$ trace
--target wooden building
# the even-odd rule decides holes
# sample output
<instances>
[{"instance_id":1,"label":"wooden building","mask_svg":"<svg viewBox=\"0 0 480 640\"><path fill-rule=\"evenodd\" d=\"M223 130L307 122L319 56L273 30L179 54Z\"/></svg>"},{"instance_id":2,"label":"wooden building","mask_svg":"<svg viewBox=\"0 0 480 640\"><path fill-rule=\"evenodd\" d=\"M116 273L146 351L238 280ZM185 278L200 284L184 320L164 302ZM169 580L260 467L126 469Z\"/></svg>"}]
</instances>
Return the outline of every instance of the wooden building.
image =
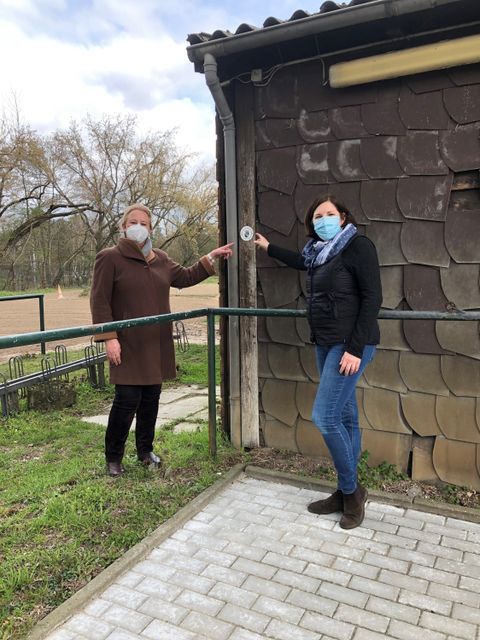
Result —
<instances>
[{"instance_id":1,"label":"wooden building","mask_svg":"<svg viewBox=\"0 0 480 640\"><path fill-rule=\"evenodd\" d=\"M475 0L355 0L344 6L328 0L313 16L299 10L286 22L269 17L261 28L241 24L235 34L223 31L189 35L188 55L200 74L212 59L235 126L235 176L225 179L224 127L217 119L221 230L225 234L229 190L234 190L234 223L231 218L228 236L248 224L282 247L301 250L306 242L303 223L306 208L317 195L331 193L346 203L360 223L359 229L375 242L379 254L385 309L440 310L480 310L480 3ZM419 480L441 480L480 489L480 329L478 321L382 320L380 349L361 381L358 393L364 449L370 450L370 462L390 461ZM306 320L269 318L256 320L246 319L230 328L230 342L223 344L227 356L239 331L239 379L230 408L232 441L256 445L258 423L261 443L314 456L327 454L321 436L309 419L318 378ZM238 307L305 308L305 276L257 252L252 241L238 241ZM224 397L227 403L236 365L224 357ZM223 306L233 302L226 294L234 276L234 270L223 281ZM362 67L340 66L360 60Z\"/></svg>"}]
</instances>

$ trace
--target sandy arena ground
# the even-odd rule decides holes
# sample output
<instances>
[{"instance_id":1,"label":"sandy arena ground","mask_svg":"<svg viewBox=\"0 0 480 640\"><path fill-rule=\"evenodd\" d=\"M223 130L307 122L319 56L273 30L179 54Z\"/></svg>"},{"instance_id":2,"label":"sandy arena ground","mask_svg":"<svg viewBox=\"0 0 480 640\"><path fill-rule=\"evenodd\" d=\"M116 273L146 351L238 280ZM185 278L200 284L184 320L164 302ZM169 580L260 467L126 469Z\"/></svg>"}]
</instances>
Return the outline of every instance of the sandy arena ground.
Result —
<instances>
[{"instance_id":1,"label":"sandy arena ground","mask_svg":"<svg viewBox=\"0 0 480 640\"><path fill-rule=\"evenodd\" d=\"M57 299L57 293L45 294L45 319L46 329L62 328L86 325L90 324L91 320L88 296L81 296L81 289L63 290L63 299ZM0 336L39 331L38 300L31 299L16 301L8 301L0 304ZM218 285L213 283L202 283L189 288L181 290L171 289L170 299L172 312L218 306ZM207 337L207 327L205 318L195 318L184 322L189 341L193 343L206 343ZM24 353L40 353L40 345L27 346L0 350L0 362L6 361L13 355ZM85 346L90 344L90 340L83 337L61 342L69 347L76 346ZM47 343L47 350L51 350L58 342Z\"/></svg>"}]
</instances>

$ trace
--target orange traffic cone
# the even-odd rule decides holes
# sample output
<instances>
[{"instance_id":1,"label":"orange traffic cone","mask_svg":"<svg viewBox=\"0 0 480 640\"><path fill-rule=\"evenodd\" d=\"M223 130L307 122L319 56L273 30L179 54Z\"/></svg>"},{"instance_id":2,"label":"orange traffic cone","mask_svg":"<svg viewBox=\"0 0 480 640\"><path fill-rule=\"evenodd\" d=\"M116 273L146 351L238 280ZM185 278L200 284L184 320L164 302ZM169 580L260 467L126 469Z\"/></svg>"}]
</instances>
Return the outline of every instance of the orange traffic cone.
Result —
<instances>
[{"instance_id":1,"label":"orange traffic cone","mask_svg":"<svg viewBox=\"0 0 480 640\"><path fill-rule=\"evenodd\" d=\"M63 299L64 297L62 293L62 291L60 285L58 285L57 288L57 300Z\"/></svg>"}]
</instances>

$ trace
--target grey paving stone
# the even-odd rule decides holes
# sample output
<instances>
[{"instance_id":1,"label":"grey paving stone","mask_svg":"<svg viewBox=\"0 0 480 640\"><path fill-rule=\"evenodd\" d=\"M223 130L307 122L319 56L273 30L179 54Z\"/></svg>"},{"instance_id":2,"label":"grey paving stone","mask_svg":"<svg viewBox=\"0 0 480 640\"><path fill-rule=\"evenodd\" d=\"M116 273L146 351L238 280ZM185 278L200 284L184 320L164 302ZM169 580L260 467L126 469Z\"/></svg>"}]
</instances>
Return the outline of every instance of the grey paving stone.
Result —
<instances>
[{"instance_id":1,"label":"grey paving stone","mask_svg":"<svg viewBox=\"0 0 480 640\"><path fill-rule=\"evenodd\" d=\"M178 624L185 618L189 611L186 607L178 606L180 605L165 601L158 597L150 597L139 609L140 612L153 618L166 622L174 624Z\"/></svg>"},{"instance_id":2,"label":"grey paving stone","mask_svg":"<svg viewBox=\"0 0 480 640\"><path fill-rule=\"evenodd\" d=\"M307 565L306 561L276 553L272 552L267 552L267 553L262 560L263 564L271 565L274 567L281 568L286 570L295 572L300 573L304 570Z\"/></svg>"},{"instance_id":3,"label":"grey paving stone","mask_svg":"<svg viewBox=\"0 0 480 640\"><path fill-rule=\"evenodd\" d=\"M444 585L439 585L435 583L430 583L428 590L428 594L438 598L443 598L443 599L474 607L480 607L480 593L474 593L461 589Z\"/></svg>"},{"instance_id":4,"label":"grey paving stone","mask_svg":"<svg viewBox=\"0 0 480 640\"><path fill-rule=\"evenodd\" d=\"M97 598L91 602L85 607L83 611L88 615L95 617L101 617L104 612L110 607L112 606L112 603L101 598Z\"/></svg>"},{"instance_id":5,"label":"grey paving stone","mask_svg":"<svg viewBox=\"0 0 480 640\"><path fill-rule=\"evenodd\" d=\"M452 607L451 601L435 597L432 595L424 595L406 590L402 590L398 598L398 603L409 605L420 609L439 613L445 615L449 615L451 611Z\"/></svg>"},{"instance_id":6,"label":"grey paving stone","mask_svg":"<svg viewBox=\"0 0 480 640\"><path fill-rule=\"evenodd\" d=\"M397 526L406 527L411 529L420 530L425 527L425 521L422 519L413 519L408 517L409 513L408 511L404 516L398 516L391 514L385 514L383 521L385 523L389 523L393 526ZM396 533L394 531L390 533Z\"/></svg>"},{"instance_id":7,"label":"grey paving stone","mask_svg":"<svg viewBox=\"0 0 480 640\"><path fill-rule=\"evenodd\" d=\"M254 610L264 614L270 617L289 622L293 624L297 624L305 612L304 608L290 604L262 595L256 601L252 608Z\"/></svg>"},{"instance_id":8,"label":"grey paving stone","mask_svg":"<svg viewBox=\"0 0 480 640\"><path fill-rule=\"evenodd\" d=\"M153 620L141 634L141 638L148 638L151 640L195 640L195 634L187 630L183 630L177 627L158 620Z\"/></svg>"},{"instance_id":9,"label":"grey paving stone","mask_svg":"<svg viewBox=\"0 0 480 640\"><path fill-rule=\"evenodd\" d=\"M216 565L208 565L201 575L216 581L222 582L230 585L239 586L244 583L247 577L247 573L234 570L230 568L221 567Z\"/></svg>"},{"instance_id":10,"label":"grey paving stone","mask_svg":"<svg viewBox=\"0 0 480 640\"><path fill-rule=\"evenodd\" d=\"M235 628L235 629L229 640L262 640L265 636L257 634L247 630L239 628Z\"/></svg>"},{"instance_id":11,"label":"grey paving stone","mask_svg":"<svg viewBox=\"0 0 480 640\"><path fill-rule=\"evenodd\" d=\"M274 574L273 580L280 583L293 588L298 588L313 593L317 591L321 582L319 579L314 578L281 569L280 569Z\"/></svg>"},{"instance_id":12,"label":"grey paving stone","mask_svg":"<svg viewBox=\"0 0 480 640\"><path fill-rule=\"evenodd\" d=\"M270 580L266 580L255 576L249 576L242 585L242 588L252 592L257 596L262 594L283 601L291 590L290 587Z\"/></svg>"},{"instance_id":13,"label":"grey paving stone","mask_svg":"<svg viewBox=\"0 0 480 640\"><path fill-rule=\"evenodd\" d=\"M338 606L337 602L331 599L296 589L292 589L285 601L297 606L302 607L307 610L323 614L332 617Z\"/></svg>"},{"instance_id":14,"label":"grey paving stone","mask_svg":"<svg viewBox=\"0 0 480 640\"><path fill-rule=\"evenodd\" d=\"M233 569L244 572L248 574L252 575L266 579L272 578L276 571L276 568L268 565L263 564L259 562L254 561L243 558L238 558L232 566Z\"/></svg>"},{"instance_id":15,"label":"grey paving stone","mask_svg":"<svg viewBox=\"0 0 480 640\"><path fill-rule=\"evenodd\" d=\"M385 569L382 569L378 578L379 581L397 587L420 593L425 594L429 585L427 580L406 575Z\"/></svg>"},{"instance_id":16,"label":"grey paving stone","mask_svg":"<svg viewBox=\"0 0 480 640\"><path fill-rule=\"evenodd\" d=\"M259 548L265 552L270 551L287 555L289 555L292 549L293 549L293 545L288 543L275 540L271 540L264 538L257 537L250 543L253 548Z\"/></svg>"},{"instance_id":17,"label":"grey paving stone","mask_svg":"<svg viewBox=\"0 0 480 640\"><path fill-rule=\"evenodd\" d=\"M135 573L143 574L142 577L146 576L150 576L162 580L167 580L175 573L175 569L173 567L169 567L159 562L157 562L153 559L149 559L135 565ZM164 554L161 555L164 557Z\"/></svg>"},{"instance_id":18,"label":"grey paving stone","mask_svg":"<svg viewBox=\"0 0 480 640\"><path fill-rule=\"evenodd\" d=\"M339 557L349 558L353 560L360 561L363 557L364 553L363 549L360 549L339 544L331 542L327 542L320 548L323 552Z\"/></svg>"},{"instance_id":19,"label":"grey paving stone","mask_svg":"<svg viewBox=\"0 0 480 640\"><path fill-rule=\"evenodd\" d=\"M76 636L74 632L71 632L65 629L60 629L49 635L46 639L47 640L75 640Z\"/></svg>"},{"instance_id":20,"label":"grey paving stone","mask_svg":"<svg viewBox=\"0 0 480 640\"><path fill-rule=\"evenodd\" d=\"M118 626L131 632L138 633L142 631L152 620L152 617L143 614L121 606L114 604L105 612L101 616L102 620L112 624L112 626Z\"/></svg>"},{"instance_id":21,"label":"grey paving stone","mask_svg":"<svg viewBox=\"0 0 480 640\"><path fill-rule=\"evenodd\" d=\"M225 553L231 554L235 557L236 556L256 561L261 561L264 557L266 553L266 550L258 547L252 547L251 545L243 544L235 542L229 542L225 548Z\"/></svg>"},{"instance_id":22,"label":"grey paving stone","mask_svg":"<svg viewBox=\"0 0 480 640\"><path fill-rule=\"evenodd\" d=\"M323 582L320 587L317 593L335 602L348 604L360 608L364 608L368 599L368 594L358 590L340 586L331 583Z\"/></svg>"},{"instance_id":23,"label":"grey paving stone","mask_svg":"<svg viewBox=\"0 0 480 640\"><path fill-rule=\"evenodd\" d=\"M368 600L366 607L367 610L393 618L412 624L417 624L421 613L420 609L381 598L372 595Z\"/></svg>"},{"instance_id":24,"label":"grey paving stone","mask_svg":"<svg viewBox=\"0 0 480 640\"><path fill-rule=\"evenodd\" d=\"M65 628L69 631L79 634L91 640L104 640L113 630L113 626L96 618L94 618L83 613L78 613L65 623Z\"/></svg>"},{"instance_id":25,"label":"grey paving stone","mask_svg":"<svg viewBox=\"0 0 480 640\"><path fill-rule=\"evenodd\" d=\"M262 633L270 620L270 618L264 614L248 610L248 609L227 603L217 616L219 619L237 626L243 627L251 631L258 633Z\"/></svg>"},{"instance_id":26,"label":"grey paving stone","mask_svg":"<svg viewBox=\"0 0 480 640\"><path fill-rule=\"evenodd\" d=\"M319 551L306 548L299 546L294 546L290 553L291 556L299 559L304 560L310 563L327 567L332 566L336 558L336 556Z\"/></svg>"},{"instance_id":27,"label":"grey paving stone","mask_svg":"<svg viewBox=\"0 0 480 640\"><path fill-rule=\"evenodd\" d=\"M272 638L276 640L318 640L322 637L319 633L310 631L306 629L302 629L297 626L288 623L284 621L276 620L272 620L265 631L266 636L261 636L264 637Z\"/></svg>"},{"instance_id":28,"label":"grey paving stone","mask_svg":"<svg viewBox=\"0 0 480 640\"><path fill-rule=\"evenodd\" d=\"M234 627L230 624L197 612L191 612L181 624L182 628L187 629L195 633L208 634L209 640L225 640L230 637Z\"/></svg>"},{"instance_id":29,"label":"grey paving stone","mask_svg":"<svg viewBox=\"0 0 480 640\"><path fill-rule=\"evenodd\" d=\"M458 603L454 603L452 613L451 615L453 619L461 620L467 622L480 626L480 609L466 606Z\"/></svg>"},{"instance_id":30,"label":"grey paving stone","mask_svg":"<svg viewBox=\"0 0 480 640\"><path fill-rule=\"evenodd\" d=\"M423 612L420 619L419 625L431 630L453 635L456 637L468 640L476 640L477 634L477 626L463 621L455 620L429 612Z\"/></svg>"},{"instance_id":31,"label":"grey paving stone","mask_svg":"<svg viewBox=\"0 0 480 640\"><path fill-rule=\"evenodd\" d=\"M379 568L384 568L389 569L398 573L407 573L410 565L407 561L378 554L367 552L363 559L363 563Z\"/></svg>"},{"instance_id":32,"label":"grey paving stone","mask_svg":"<svg viewBox=\"0 0 480 640\"><path fill-rule=\"evenodd\" d=\"M378 633L370 630L359 628L355 635L355 640L393 640L393 636Z\"/></svg>"},{"instance_id":33,"label":"grey paving stone","mask_svg":"<svg viewBox=\"0 0 480 640\"><path fill-rule=\"evenodd\" d=\"M349 584L349 588L353 590L357 590L364 593L374 595L395 601L397 599L400 589L397 587L389 585L357 576L354 576Z\"/></svg>"},{"instance_id":34,"label":"grey paving stone","mask_svg":"<svg viewBox=\"0 0 480 640\"><path fill-rule=\"evenodd\" d=\"M205 562L209 564L213 564L225 567L229 567L233 564L236 559L236 555L219 551L204 548L200 548L195 554L194 558Z\"/></svg>"},{"instance_id":35,"label":"grey paving stone","mask_svg":"<svg viewBox=\"0 0 480 640\"><path fill-rule=\"evenodd\" d=\"M142 581L137 585L136 590L149 596L155 596L169 602L174 600L182 591L182 587L177 586L167 581L163 581L150 577L143 577Z\"/></svg>"},{"instance_id":36,"label":"grey paving stone","mask_svg":"<svg viewBox=\"0 0 480 640\"><path fill-rule=\"evenodd\" d=\"M348 623L337 620L315 613L307 612L300 622L300 626L315 632L328 635L339 640L350 640L355 630L354 626Z\"/></svg>"},{"instance_id":37,"label":"grey paving stone","mask_svg":"<svg viewBox=\"0 0 480 640\"><path fill-rule=\"evenodd\" d=\"M369 539L364 539L356 537L349 537L346 541L345 546L364 551L368 551L382 555L387 555L390 549L390 545L380 542Z\"/></svg>"},{"instance_id":38,"label":"grey paving stone","mask_svg":"<svg viewBox=\"0 0 480 640\"><path fill-rule=\"evenodd\" d=\"M106 640L138 640L139 636L130 632L120 629L115 629L107 638Z\"/></svg>"},{"instance_id":39,"label":"grey paving stone","mask_svg":"<svg viewBox=\"0 0 480 640\"><path fill-rule=\"evenodd\" d=\"M436 561L436 557L433 555L427 553L423 553L419 551L406 550L400 548L392 547L389 552L389 557L390 557L404 561L409 561L424 566L433 567Z\"/></svg>"},{"instance_id":40,"label":"grey paving stone","mask_svg":"<svg viewBox=\"0 0 480 640\"><path fill-rule=\"evenodd\" d=\"M424 628L420 630L417 626L411 625L402 621L392 620L389 627L389 633L400 640L419 640L420 637L423 640L446 640L446 636L445 634L430 630Z\"/></svg>"},{"instance_id":41,"label":"grey paving stone","mask_svg":"<svg viewBox=\"0 0 480 640\"><path fill-rule=\"evenodd\" d=\"M306 568L304 572L306 575L343 586L347 585L351 579L352 575L346 572L323 566L310 563Z\"/></svg>"},{"instance_id":42,"label":"grey paving stone","mask_svg":"<svg viewBox=\"0 0 480 640\"><path fill-rule=\"evenodd\" d=\"M120 577L116 579L115 584L131 588L135 588L138 584L138 583L142 581L144 576L139 574L135 571L129 571Z\"/></svg>"},{"instance_id":43,"label":"grey paving stone","mask_svg":"<svg viewBox=\"0 0 480 640\"><path fill-rule=\"evenodd\" d=\"M480 558L480 544L472 542L465 540L459 540L459 539L446 536L443 536L441 540L441 545L449 548L450 549L458 549L465 552L470 553L476 559ZM480 564L480 559L478 561Z\"/></svg>"},{"instance_id":44,"label":"grey paving stone","mask_svg":"<svg viewBox=\"0 0 480 640\"><path fill-rule=\"evenodd\" d=\"M235 604L247 608L251 608L254 603L258 598L257 594L243 588L236 587L230 584L222 583L218 582L209 593L209 596L213 597L227 603Z\"/></svg>"},{"instance_id":45,"label":"grey paving stone","mask_svg":"<svg viewBox=\"0 0 480 640\"><path fill-rule=\"evenodd\" d=\"M199 593L204 594L208 593L214 585L214 580L213 580L202 575L198 575L185 571L177 571L169 578L170 582L178 586L190 589Z\"/></svg>"},{"instance_id":46,"label":"grey paving stone","mask_svg":"<svg viewBox=\"0 0 480 640\"><path fill-rule=\"evenodd\" d=\"M146 600L148 596L129 588L117 585L113 585L102 593L102 598L113 603L119 604L131 609L136 609Z\"/></svg>"},{"instance_id":47,"label":"grey paving stone","mask_svg":"<svg viewBox=\"0 0 480 640\"><path fill-rule=\"evenodd\" d=\"M479 579L472 578L463 576L460 577L460 581L458 586L462 589L466 589L475 593L480 593L480 571L479 573Z\"/></svg>"},{"instance_id":48,"label":"grey paving stone","mask_svg":"<svg viewBox=\"0 0 480 640\"><path fill-rule=\"evenodd\" d=\"M412 550L416 548L417 543L416 539L412 539L402 536L396 534L394 535L382 532L376 532L373 537L374 541L382 542L391 546L399 547L403 549L407 549Z\"/></svg>"},{"instance_id":49,"label":"grey paving stone","mask_svg":"<svg viewBox=\"0 0 480 640\"><path fill-rule=\"evenodd\" d=\"M469 561L468 563L468 558L465 558L465 562L459 562L442 558L438 558L435 565L435 568L456 573L460 575L466 576L474 578L478 578L479 574L479 568L474 564L472 565Z\"/></svg>"},{"instance_id":50,"label":"grey paving stone","mask_svg":"<svg viewBox=\"0 0 480 640\"><path fill-rule=\"evenodd\" d=\"M447 526L454 528L473 532L480 533L480 523L476 523L457 519L448 517L446 521Z\"/></svg>"},{"instance_id":51,"label":"grey paving stone","mask_svg":"<svg viewBox=\"0 0 480 640\"><path fill-rule=\"evenodd\" d=\"M454 538L462 540L467 540L467 531L462 529L457 529L443 525L434 524L430 523L426 523L424 530L430 532L438 534L442 536L447 536L450 538Z\"/></svg>"},{"instance_id":52,"label":"grey paving stone","mask_svg":"<svg viewBox=\"0 0 480 640\"><path fill-rule=\"evenodd\" d=\"M431 556L436 556L447 559L460 561L462 559L463 555L462 551L455 549L451 549L438 545L431 544L426 542L419 542L417 549L418 552L427 554Z\"/></svg>"},{"instance_id":53,"label":"grey paving stone","mask_svg":"<svg viewBox=\"0 0 480 640\"><path fill-rule=\"evenodd\" d=\"M391 619L385 616L370 612L341 603L335 613L334 618L352 624L357 627L361 627L380 632L385 632Z\"/></svg>"},{"instance_id":54,"label":"grey paving stone","mask_svg":"<svg viewBox=\"0 0 480 640\"><path fill-rule=\"evenodd\" d=\"M182 606L187 609L191 609L195 611L209 615L214 616L220 611L224 604L221 600L192 591L185 590L175 599L175 604Z\"/></svg>"},{"instance_id":55,"label":"grey paving stone","mask_svg":"<svg viewBox=\"0 0 480 640\"><path fill-rule=\"evenodd\" d=\"M459 580L459 576L456 574L427 567L420 565L413 564L410 568L409 575L427 580L431 582L437 582L435 583L457 587Z\"/></svg>"},{"instance_id":56,"label":"grey paving stone","mask_svg":"<svg viewBox=\"0 0 480 640\"><path fill-rule=\"evenodd\" d=\"M420 520L426 523L435 523L439 525L444 525L446 521L446 517L438 514L429 513L421 511L414 509L408 509L404 512L407 518L415 520Z\"/></svg>"},{"instance_id":57,"label":"grey paving stone","mask_svg":"<svg viewBox=\"0 0 480 640\"><path fill-rule=\"evenodd\" d=\"M357 562L353 560L344 558L337 558L331 568L353 575L357 575L371 579L377 579L380 569L365 562L365 556L363 557L364 562Z\"/></svg>"}]
</instances>

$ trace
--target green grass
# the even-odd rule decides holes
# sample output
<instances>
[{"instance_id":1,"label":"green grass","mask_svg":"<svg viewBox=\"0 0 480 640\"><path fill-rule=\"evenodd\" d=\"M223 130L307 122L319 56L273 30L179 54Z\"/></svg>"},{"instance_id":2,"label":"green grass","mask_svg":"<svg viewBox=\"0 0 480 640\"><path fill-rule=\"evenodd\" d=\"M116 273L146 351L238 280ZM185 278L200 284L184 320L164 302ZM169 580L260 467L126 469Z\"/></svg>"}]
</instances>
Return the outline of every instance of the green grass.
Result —
<instances>
[{"instance_id":1,"label":"green grass","mask_svg":"<svg viewBox=\"0 0 480 640\"><path fill-rule=\"evenodd\" d=\"M104 431L101 427L80 421L80 416L108 412L114 389L109 383L104 390L93 389L80 371L76 378L77 399L74 406L64 410L44 413L22 411L6 420L0 419L0 640L24 638L35 622L66 599L134 544L142 539L217 479L220 474L245 457L218 435L218 458L212 461L208 454L208 433L205 423L200 423L200 432L175 435L170 427L158 431L155 446L170 471L168 477L144 469L137 463L132 438L128 444L125 458L126 476L115 480L105 477L103 450ZM208 381L207 348L202 345L191 345L187 353L177 353L178 378L165 384L169 387L184 384L206 385ZM41 355L25 358L25 373L41 370ZM71 351L69 361L81 356L83 351ZM0 371L8 372L8 364L0 365Z\"/></svg>"},{"instance_id":2,"label":"green grass","mask_svg":"<svg viewBox=\"0 0 480 640\"><path fill-rule=\"evenodd\" d=\"M217 460L212 460L208 454L208 437L206 425L198 433L177 434L165 429L157 434L156 446L170 471L166 479L161 474L144 469L136 461L133 442L129 442L125 458L126 476L114 480L105 476L103 456L103 429L60 411L47 414L22 414L0 423L0 551L1 562L0 583L0 636L1 640L23 638L36 621L71 595L133 545L142 539L217 479L222 473L243 457L219 436Z\"/></svg>"}]
</instances>

